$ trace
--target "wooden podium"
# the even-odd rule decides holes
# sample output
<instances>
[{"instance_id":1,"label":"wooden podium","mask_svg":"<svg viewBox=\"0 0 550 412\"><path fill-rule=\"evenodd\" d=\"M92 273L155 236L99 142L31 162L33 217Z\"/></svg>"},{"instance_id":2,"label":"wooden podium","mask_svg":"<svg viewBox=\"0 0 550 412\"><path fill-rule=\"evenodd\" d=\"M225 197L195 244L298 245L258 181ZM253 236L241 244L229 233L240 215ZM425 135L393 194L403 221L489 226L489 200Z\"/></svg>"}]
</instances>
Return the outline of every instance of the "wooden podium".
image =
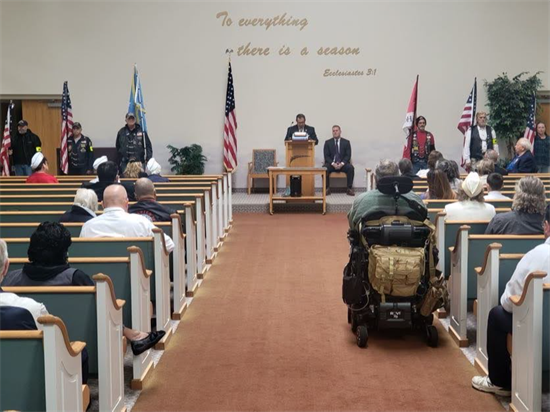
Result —
<instances>
[{"instance_id":1,"label":"wooden podium","mask_svg":"<svg viewBox=\"0 0 550 412\"><path fill-rule=\"evenodd\" d=\"M312 140L296 141L289 140L285 141L286 151L286 167L315 167L315 141ZM302 196L314 196L315 192L314 181L315 176L311 175L309 176L302 176ZM290 177L286 177L286 186L289 187L290 183Z\"/></svg>"}]
</instances>

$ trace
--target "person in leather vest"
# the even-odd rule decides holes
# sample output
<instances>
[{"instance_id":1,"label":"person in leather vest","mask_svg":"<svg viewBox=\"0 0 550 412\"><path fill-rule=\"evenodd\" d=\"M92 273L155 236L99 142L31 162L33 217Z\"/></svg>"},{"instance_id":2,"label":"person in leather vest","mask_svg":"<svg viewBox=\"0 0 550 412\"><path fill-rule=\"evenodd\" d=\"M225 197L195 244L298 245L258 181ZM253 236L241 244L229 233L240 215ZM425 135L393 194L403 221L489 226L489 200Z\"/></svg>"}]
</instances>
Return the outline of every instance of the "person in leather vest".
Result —
<instances>
[{"instance_id":1,"label":"person in leather vest","mask_svg":"<svg viewBox=\"0 0 550 412\"><path fill-rule=\"evenodd\" d=\"M413 165L413 174L417 174L420 170L428 168L428 157L431 151L435 150L435 140L433 134L426 130L427 121L424 116L418 116L415 121L416 129L412 131L412 135L410 139L410 158Z\"/></svg>"},{"instance_id":2,"label":"person in leather vest","mask_svg":"<svg viewBox=\"0 0 550 412\"><path fill-rule=\"evenodd\" d=\"M118 131L116 142L116 146L119 162L119 170L121 174L125 171L126 167L129 162L141 162L143 167L144 163L153 156L152 145L147 132L142 130L140 124L136 123L135 113L128 113L126 116L126 125Z\"/></svg>"},{"instance_id":3,"label":"person in leather vest","mask_svg":"<svg viewBox=\"0 0 550 412\"><path fill-rule=\"evenodd\" d=\"M16 175L21 176L29 176L32 172L30 164L31 164L31 160L35 153L41 151L41 139L28 128L28 123L25 119L18 122L18 132L14 134L11 140L11 148L9 155L13 155L13 163Z\"/></svg>"},{"instance_id":4,"label":"person in leather vest","mask_svg":"<svg viewBox=\"0 0 550 412\"><path fill-rule=\"evenodd\" d=\"M86 136L82 135L82 125L78 122L74 122L72 129L72 135L67 140L67 145L69 156L69 175L84 175L93 173L93 167L94 157L92 141Z\"/></svg>"},{"instance_id":5,"label":"person in leather vest","mask_svg":"<svg viewBox=\"0 0 550 412\"><path fill-rule=\"evenodd\" d=\"M498 153L499 151L494 130L489 126L487 126L487 114L484 112L478 112L476 115L476 125L471 127L466 131L463 152L463 158L465 170L475 170L475 164L484 158L485 153L489 150L494 150Z\"/></svg>"}]
</instances>

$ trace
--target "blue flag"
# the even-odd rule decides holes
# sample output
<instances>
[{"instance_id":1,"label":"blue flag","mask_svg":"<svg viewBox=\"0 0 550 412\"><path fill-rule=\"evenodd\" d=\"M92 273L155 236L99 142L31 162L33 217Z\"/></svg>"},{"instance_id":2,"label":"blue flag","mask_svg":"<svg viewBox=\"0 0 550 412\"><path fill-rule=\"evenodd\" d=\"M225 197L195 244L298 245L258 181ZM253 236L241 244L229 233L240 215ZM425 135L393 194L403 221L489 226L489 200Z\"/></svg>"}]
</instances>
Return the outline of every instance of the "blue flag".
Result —
<instances>
[{"instance_id":1,"label":"blue flag","mask_svg":"<svg viewBox=\"0 0 550 412\"><path fill-rule=\"evenodd\" d=\"M146 112L143 100L143 96L141 84L137 66L136 64L134 67L134 72L131 87L131 91L129 101L129 106L128 113L135 113L137 123L139 123L143 131L147 133L147 125L145 116Z\"/></svg>"}]
</instances>

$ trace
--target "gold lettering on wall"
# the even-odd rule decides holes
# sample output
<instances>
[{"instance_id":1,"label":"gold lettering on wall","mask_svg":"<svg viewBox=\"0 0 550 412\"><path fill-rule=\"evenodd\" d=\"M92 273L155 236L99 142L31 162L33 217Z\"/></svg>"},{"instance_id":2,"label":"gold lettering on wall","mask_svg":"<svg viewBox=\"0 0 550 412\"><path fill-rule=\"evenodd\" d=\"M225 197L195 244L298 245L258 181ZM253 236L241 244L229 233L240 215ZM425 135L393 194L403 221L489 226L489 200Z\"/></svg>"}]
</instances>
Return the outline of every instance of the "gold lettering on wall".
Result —
<instances>
[{"instance_id":1,"label":"gold lettering on wall","mask_svg":"<svg viewBox=\"0 0 550 412\"><path fill-rule=\"evenodd\" d=\"M299 28L299 31L305 30L308 24L307 18L297 18L293 16L290 16L285 13L271 17L264 17L242 18L238 19L238 25L241 27L248 27L248 26L265 28L265 30L269 30L272 27L294 27ZM222 18L221 23L223 27L228 27L232 25L233 21L229 16L228 11L221 11L216 14L216 18L218 19Z\"/></svg>"}]
</instances>

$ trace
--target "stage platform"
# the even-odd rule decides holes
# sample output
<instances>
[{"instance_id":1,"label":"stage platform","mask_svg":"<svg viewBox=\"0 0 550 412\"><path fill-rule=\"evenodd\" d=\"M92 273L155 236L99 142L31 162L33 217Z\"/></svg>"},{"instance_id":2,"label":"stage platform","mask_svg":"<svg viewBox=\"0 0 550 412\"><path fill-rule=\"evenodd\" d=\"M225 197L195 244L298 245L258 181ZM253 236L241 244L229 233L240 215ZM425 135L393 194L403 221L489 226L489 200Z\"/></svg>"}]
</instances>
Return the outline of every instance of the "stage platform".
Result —
<instances>
[{"instance_id":1,"label":"stage platform","mask_svg":"<svg viewBox=\"0 0 550 412\"><path fill-rule=\"evenodd\" d=\"M249 195L245 192L237 191L232 194L233 208L233 213L262 213L269 214L269 194L265 193L258 193ZM282 201L274 201L274 213L322 213L322 202L318 201L315 203L286 203ZM347 213L351 208L353 201L363 192L357 191L355 196L349 196L345 193L341 192L337 193L332 192L327 198L327 213ZM316 195L321 195L321 191L316 191Z\"/></svg>"}]
</instances>

